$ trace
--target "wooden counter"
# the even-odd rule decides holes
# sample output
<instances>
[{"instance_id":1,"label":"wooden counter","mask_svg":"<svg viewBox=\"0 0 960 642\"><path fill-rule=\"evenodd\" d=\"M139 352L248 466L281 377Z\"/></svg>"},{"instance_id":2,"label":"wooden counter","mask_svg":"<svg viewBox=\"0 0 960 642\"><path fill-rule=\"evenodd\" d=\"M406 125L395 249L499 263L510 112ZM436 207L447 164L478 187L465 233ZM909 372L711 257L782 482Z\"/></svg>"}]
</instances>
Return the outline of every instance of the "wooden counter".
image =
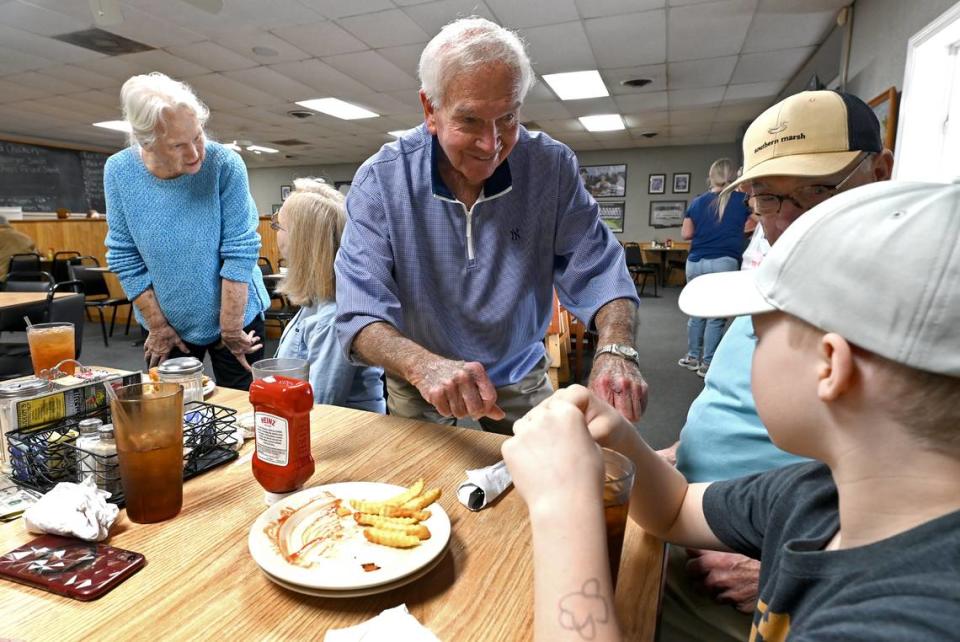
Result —
<instances>
[{"instance_id":1,"label":"wooden counter","mask_svg":"<svg viewBox=\"0 0 960 642\"><path fill-rule=\"evenodd\" d=\"M440 502L450 516L453 530L447 554L435 569L409 585L380 595L348 599L315 598L285 590L264 577L247 550L249 527L264 509L263 492L250 473L251 441L244 446L240 458L185 483L183 512L170 521L149 525L132 524L122 515L108 543L145 554L147 566L101 599L85 603L0 580L0 637L24 640L321 639L325 630L353 625L401 603L442 640L495 642L531 639L533 619L531 540L525 505L512 489L488 509L472 514L453 495L466 470L499 461L502 436L327 406L316 406L312 415L312 451L318 467L309 485L352 480L372 480L407 485L422 475L429 485L441 485L444 494ZM663 545L630 522L628 526L616 603L627 640L652 640L662 583ZM0 552L5 552L32 539L20 520L0 526ZM244 410L249 409L245 393L220 389L210 401Z\"/></svg>"}]
</instances>

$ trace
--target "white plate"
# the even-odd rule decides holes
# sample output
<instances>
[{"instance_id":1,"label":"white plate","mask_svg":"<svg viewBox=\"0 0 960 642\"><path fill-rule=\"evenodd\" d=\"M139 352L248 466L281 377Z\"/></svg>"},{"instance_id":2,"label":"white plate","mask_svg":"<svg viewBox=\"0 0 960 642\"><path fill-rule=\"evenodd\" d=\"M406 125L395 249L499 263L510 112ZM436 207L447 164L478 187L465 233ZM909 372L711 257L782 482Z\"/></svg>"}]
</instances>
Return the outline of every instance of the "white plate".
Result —
<instances>
[{"instance_id":1,"label":"white plate","mask_svg":"<svg viewBox=\"0 0 960 642\"><path fill-rule=\"evenodd\" d=\"M446 548L433 561L419 570L396 581L362 589L335 591L309 588L288 583L264 571L264 575L271 581L288 590L315 597L332 598L350 598L367 596L387 592L404 586L417 580L431 572L445 558Z\"/></svg>"},{"instance_id":2,"label":"white plate","mask_svg":"<svg viewBox=\"0 0 960 642\"><path fill-rule=\"evenodd\" d=\"M373 482L341 482L309 488L277 502L261 514L251 528L248 539L248 546L255 561L265 572L284 583L315 590L330 591L356 590L389 584L419 571L441 556L450 538L451 529L449 517L438 502L427 507L432 516L423 523L431 531L431 537L415 548L398 549L372 544L363 539L362 528L356 526L351 517L343 518L341 523L356 531L338 545L336 555L322 560L310 567L297 566L286 561L265 532L267 526L278 519L284 508L299 508L325 491L345 500L353 498L377 501L391 497L405 490L402 486ZM373 563L381 568L372 572L363 571L364 563Z\"/></svg>"},{"instance_id":3,"label":"white plate","mask_svg":"<svg viewBox=\"0 0 960 642\"><path fill-rule=\"evenodd\" d=\"M206 398L213 394L216 389L216 382L212 379L208 379L206 383L203 385L202 390L203 397Z\"/></svg>"}]
</instances>

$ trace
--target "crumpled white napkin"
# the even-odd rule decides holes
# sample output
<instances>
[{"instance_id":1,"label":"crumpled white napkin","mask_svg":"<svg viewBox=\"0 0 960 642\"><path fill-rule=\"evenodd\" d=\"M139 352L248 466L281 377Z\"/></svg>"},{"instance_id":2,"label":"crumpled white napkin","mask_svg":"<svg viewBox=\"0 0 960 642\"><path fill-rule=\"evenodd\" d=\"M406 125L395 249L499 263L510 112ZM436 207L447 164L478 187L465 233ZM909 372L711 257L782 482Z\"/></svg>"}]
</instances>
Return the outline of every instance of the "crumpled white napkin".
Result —
<instances>
[{"instance_id":1,"label":"crumpled white napkin","mask_svg":"<svg viewBox=\"0 0 960 642\"><path fill-rule=\"evenodd\" d=\"M119 511L118 506L105 502L110 493L97 488L92 478L88 478L79 483L61 482L22 514L27 531L34 533L47 533L66 536L72 536L91 541L102 541L107 538L110 528L117 518Z\"/></svg>"},{"instance_id":2,"label":"crumpled white napkin","mask_svg":"<svg viewBox=\"0 0 960 642\"><path fill-rule=\"evenodd\" d=\"M401 604L393 608L385 610L377 616L363 623L348 628L327 630L324 642L380 642L393 642L400 640L407 642L440 642L438 638L428 629L424 627L409 613L405 604Z\"/></svg>"},{"instance_id":3,"label":"crumpled white napkin","mask_svg":"<svg viewBox=\"0 0 960 642\"><path fill-rule=\"evenodd\" d=\"M480 469L466 471L468 479L458 487L457 494L459 501L472 511L478 511L485 507L494 500L512 484L512 479L503 460L491 466Z\"/></svg>"}]
</instances>

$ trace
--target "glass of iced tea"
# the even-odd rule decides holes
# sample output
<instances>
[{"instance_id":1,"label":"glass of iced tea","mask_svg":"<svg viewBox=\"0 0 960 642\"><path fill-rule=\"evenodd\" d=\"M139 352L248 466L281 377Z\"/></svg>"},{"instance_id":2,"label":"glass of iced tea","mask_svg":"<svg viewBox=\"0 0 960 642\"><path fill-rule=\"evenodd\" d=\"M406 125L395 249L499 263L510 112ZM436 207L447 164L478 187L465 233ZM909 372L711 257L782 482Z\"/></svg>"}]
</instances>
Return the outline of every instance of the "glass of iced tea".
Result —
<instances>
[{"instance_id":1,"label":"glass of iced tea","mask_svg":"<svg viewBox=\"0 0 960 642\"><path fill-rule=\"evenodd\" d=\"M65 322L29 325L27 329L27 338L35 375L40 376L42 370L48 370L65 360L72 360L76 358L75 347L74 324ZM72 361L63 365L61 369L67 374L74 374L75 365Z\"/></svg>"},{"instance_id":2,"label":"glass of iced tea","mask_svg":"<svg viewBox=\"0 0 960 642\"><path fill-rule=\"evenodd\" d=\"M635 466L631 460L617 452L606 448L602 448L605 475L603 497L608 552L612 584L616 586L622 551L628 513L630 495L634 484Z\"/></svg>"},{"instance_id":3,"label":"glass of iced tea","mask_svg":"<svg viewBox=\"0 0 960 642\"><path fill-rule=\"evenodd\" d=\"M111 405L121 478L126 501L127 514L131 521L138 523L151 523L167 520L178 514L182 508L183 468L183 387L178 383L147 383L120 387Z\"/></svg>"}]
</instances>

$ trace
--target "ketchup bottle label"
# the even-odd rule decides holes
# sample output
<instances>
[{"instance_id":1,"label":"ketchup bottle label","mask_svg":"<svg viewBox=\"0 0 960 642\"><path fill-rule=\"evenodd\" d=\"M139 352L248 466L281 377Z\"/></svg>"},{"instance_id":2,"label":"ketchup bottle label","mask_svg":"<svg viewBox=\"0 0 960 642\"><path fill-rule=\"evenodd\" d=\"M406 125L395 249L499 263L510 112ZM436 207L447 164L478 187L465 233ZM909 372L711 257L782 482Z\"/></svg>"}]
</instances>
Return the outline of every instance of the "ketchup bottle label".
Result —
<instances>
[{"instance_id":1,"label":"ketchup bottle label","mask_svg":"<svg viewBox=\"0 0 960 642\"><path fill-rule=\"evenodd\" d=\"M289 458L288 429L288 423L286 419L272 414L261 412L255 412L255 428L256 452L257 456L262 462L280 466L287 466Z\"/></svg>"}]
</instances>

